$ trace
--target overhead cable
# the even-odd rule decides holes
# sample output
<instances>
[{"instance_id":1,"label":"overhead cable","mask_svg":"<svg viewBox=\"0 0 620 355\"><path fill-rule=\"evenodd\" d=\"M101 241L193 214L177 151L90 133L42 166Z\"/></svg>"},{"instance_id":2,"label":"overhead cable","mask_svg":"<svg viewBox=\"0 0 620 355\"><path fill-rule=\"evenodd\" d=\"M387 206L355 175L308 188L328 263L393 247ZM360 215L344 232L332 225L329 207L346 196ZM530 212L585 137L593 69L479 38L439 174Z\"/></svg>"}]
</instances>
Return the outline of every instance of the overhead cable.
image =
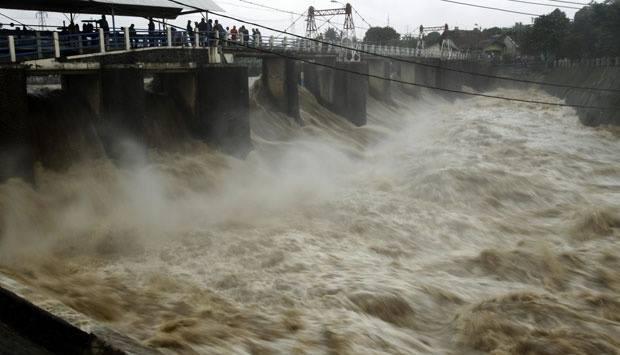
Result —
<instances>
[{"instance_id":1,"label":"overhead cable","mask_svg":"<svg viewBox=\"0 0 620 355\"><path fill-rule=\"evenodd\" d=\"M548 1L560 3L563 3L572 4L586 6L591 5L591 3L582 3L570 1L556 0L546 0Z\"/></svg>"},{"instance_id":2,"label":"overhead cable","mask_svg":"<svg viewBox=\"0 0 620 355\"><path fill-rule=\"evenodd\" d=\"M510 1L512 2L528 4L540 6L544 6L557 8L574 9L579 10L582 8L571 6L561 5L547 4L536 2L527 1L521 0L507 0L505 1Z\"/></svg>"},{"instance_id":3,"label":"overhead cable","mask_svg":"<svg viewBox=\"0 0 620 355\"><path fill-rule=\"evenodd\" d=\"M517 14L531 16L538 17L542 16L540 14L536 14L518 11L511 10L500 8L493 7L474 4L450 0L439 0L443 2L451 3L468 6L472 7L481 8L498 11Z\"/></svg>"}]
</instances>

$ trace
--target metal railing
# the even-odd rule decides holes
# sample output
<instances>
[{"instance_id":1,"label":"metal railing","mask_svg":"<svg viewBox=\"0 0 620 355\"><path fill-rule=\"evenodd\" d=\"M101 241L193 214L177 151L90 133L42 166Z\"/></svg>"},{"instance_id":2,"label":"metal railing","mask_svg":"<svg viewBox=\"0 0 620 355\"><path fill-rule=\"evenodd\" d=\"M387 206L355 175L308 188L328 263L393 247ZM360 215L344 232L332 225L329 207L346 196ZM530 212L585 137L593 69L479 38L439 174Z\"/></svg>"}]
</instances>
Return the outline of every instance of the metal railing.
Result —
<instances>
[{"instance_id":1,"label":"metal railing","mask_svg":"<svg viewBox=\"0 0 620 355\"><path fill-rule=\"evenodd\" d=\"M168 27L165 31L157 30L153 31L127 28L115 29L106 32L101 29L91 32L83 32L71 33L64 31L59 32L45 31L0 31L0 62L11 62L16 63L30 60L55 58L86 54L100 54L117 51L130 51L135 49L165 47L207 48L218 47L224 52L247 51L254 47L276 52L294 52L336 54L348 60L360 60L363 52L387 56L401 57L440 58L451 60L471 60L469 54L450 50L417 49L409 47L389 46L347 41L340 43L325 41L321 43L305 39L244 34L235 34L213 31L209 32L181 31ZM350 48L345 50L342 46Z\"/></svg>"}]
</instances>

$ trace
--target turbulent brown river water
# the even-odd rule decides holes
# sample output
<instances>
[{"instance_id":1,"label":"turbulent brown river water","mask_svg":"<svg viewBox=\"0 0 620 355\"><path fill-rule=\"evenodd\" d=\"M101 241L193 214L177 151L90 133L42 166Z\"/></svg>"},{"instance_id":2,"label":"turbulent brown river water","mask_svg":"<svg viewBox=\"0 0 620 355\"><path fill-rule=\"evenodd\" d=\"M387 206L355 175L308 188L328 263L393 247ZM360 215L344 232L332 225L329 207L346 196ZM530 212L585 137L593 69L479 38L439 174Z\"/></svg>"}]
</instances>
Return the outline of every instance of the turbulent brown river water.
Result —
<instances>
[{"instance_id":1,"label":"turbulent brown river water","mask_svg":"<svg viewBox=\"0 0 620 355\"><path fill-rule=\"evenodd\" d=\"M619 354L620 345L620 131L609 128L592 129L580 126L574 110L472 98L449 101L426 92L413 97L398 94L395 109L370 100L368 127L355 129L319 106L307 93L302 93L304 128L299 128L255 102L252 121L255 149L245 161L229 158L198 144L174 154L151 152L147 163L123 170L106 161L85 162L62 174L38 169L38 190L16 181L0 186L1 229L0 262L2 272L119 332L165 353L244 354ZM505 89L495 93L515 97L557 100L537 90L521 91Z\"/></svg>"}]
</instances>

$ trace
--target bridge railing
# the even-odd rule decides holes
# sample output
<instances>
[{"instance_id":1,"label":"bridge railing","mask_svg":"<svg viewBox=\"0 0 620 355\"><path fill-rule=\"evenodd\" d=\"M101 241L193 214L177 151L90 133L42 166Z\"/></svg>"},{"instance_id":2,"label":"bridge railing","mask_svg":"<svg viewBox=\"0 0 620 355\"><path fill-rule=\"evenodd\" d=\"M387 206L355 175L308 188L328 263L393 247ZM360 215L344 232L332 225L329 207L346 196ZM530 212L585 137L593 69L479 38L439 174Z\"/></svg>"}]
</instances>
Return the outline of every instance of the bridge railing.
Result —
<instances>
[{"instance_id":1,"label":"bridge railing","mask_svg":"<svg viewBox=\"0 0 620 355\"><path fill-rule=\"evenodd\" d=\"M233 34L215 31L205 32L195 32L179 31L169 27L165 30L155 30L119 28L105 32L101 29L91 32L72 33L65 31L56 32L48 31L0 31L0 62L21 62L29 60L65 57L77 55L118 51L129 51L143 48L166 47L190 47L197 48L218 46L224 51L247 51L254 47L276 52L281 51L334 54L344 57L359 59L363 54L359 51L386 56L453 59L458 60L472 59L465 53L373 44L360 42L331 42L326 40L322 43L305 39L256 35ZM338 46L346 46L352 49L344 49Z\"/></svg>"}]
</instances>

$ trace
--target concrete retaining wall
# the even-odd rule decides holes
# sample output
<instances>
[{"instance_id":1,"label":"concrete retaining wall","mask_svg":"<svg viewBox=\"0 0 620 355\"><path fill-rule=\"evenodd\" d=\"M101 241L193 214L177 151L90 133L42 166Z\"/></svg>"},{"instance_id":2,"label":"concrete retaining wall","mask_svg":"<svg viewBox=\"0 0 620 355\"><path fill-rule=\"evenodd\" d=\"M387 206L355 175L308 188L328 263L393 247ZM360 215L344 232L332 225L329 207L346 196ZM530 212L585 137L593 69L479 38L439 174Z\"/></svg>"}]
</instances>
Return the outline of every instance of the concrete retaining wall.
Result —
<instances>
[{"instance_id":1,"label":"concrete retaining wall","mask_svg":"<svg viewBox=\"0 0 620 355\"><path fill-rule=\"evenodd\" d=\"M549 87L544 87L547 91L563 99L569 104L589 106L616 108L612 110L582 109L577 109L580 120L584 125L593 126L604 124L620 125L620 92L606 92L576 89ZM574 86L582 86L609 89L620 90L620 67L588 67L584 68L576 67L571 68L557 68L544 72L542 76L544 82L548 82L564 84Z\"/></svg>"}]
</instances>

